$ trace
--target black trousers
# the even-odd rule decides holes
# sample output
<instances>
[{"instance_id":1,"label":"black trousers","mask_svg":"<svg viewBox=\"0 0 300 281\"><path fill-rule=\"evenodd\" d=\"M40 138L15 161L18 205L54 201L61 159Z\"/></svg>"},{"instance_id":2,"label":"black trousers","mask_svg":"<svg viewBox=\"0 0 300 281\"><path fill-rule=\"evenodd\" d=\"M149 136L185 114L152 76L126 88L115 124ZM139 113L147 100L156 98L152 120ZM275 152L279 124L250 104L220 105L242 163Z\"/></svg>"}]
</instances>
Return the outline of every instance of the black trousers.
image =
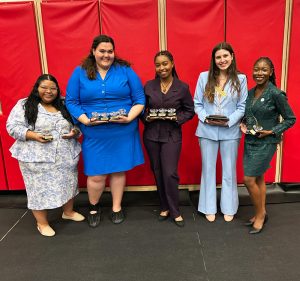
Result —
<instances>
[{"instance_id":1,"label":"black trousers","mask_svg":"<svg viewBox=\"0 0 300 281\"><path fill-rule=\"evenodd\" d=\"M154 174L160 200L161 211L165 211L169 210L171 218L175 218L180 216L179 205L179 195L178 186L179 182L178 169L178 164L182 145L181 141L179 142L174 142L170 137L168 142L159 142L148 140L144 138L144 144L149 156L152 170Z\"/></svg>"}]
</instances>

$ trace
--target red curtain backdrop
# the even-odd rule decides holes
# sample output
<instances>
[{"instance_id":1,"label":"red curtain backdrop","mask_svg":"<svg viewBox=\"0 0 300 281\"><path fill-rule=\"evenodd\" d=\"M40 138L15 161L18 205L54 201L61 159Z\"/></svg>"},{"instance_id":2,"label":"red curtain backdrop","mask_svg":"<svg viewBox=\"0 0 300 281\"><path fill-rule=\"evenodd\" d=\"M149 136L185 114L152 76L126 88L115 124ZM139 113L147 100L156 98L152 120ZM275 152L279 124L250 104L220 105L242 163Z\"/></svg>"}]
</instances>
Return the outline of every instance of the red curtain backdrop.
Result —
<instances>
[{"instance_id":1,"label":"red curtain backdrop","mask_svg":"<svg viewBox=\"0 0 300 281\"><path fill-rule=\"evenodd\" d=\"M3 116L0 116L0 124L1 128L0 133L0 190L7 190L8 188L6 175L5 170L3 154L2 149L1 140L1 136L2 128L4 132L4 123Z\"/></svg>"},{"instance_id":2,"label":"red curtain backdrop","mask_svg":"<svg viewBox=\"0 0 300 281\"><path fill-rule=\"evenodd\" d=\"M110 0L100 1L100 5L102 33L111 36L115 42L117 55L131 62L134 69L144 83L149 80L154 78L154 66L153 59L156 52L159 51L158 32L158 10L157 1L147 0L122 0L116 1ZM150 168L148 158L144 149L146 164L139 166L127 173L127 185L154 185L154 180ZM143 126L140 124L140 131L143 132Z\"/></svg>"},{"instance_id":3,"label":"red curtain backdrop","mask_svg":"<svg viewBox=\"0 0 300 281\"><path fill-rule=\"evenodd\" d=\"M6 171L7 180L9 189L21 189L25 187L22 179L17 160L13 159L9 151L9 147L13 144L14 140L6 133L5 125L9 112L19 99L28 96L31 89L37 78L41 73L41 67L40 63L38 41L37 37L34 13L34 7L32 3L8 3L0 4L0 47L1 51L0 56L0 96L2 105L3 115L0 120L1 134L1 140Z\"/></svg>"},{"instance_id":4,"label":"red curtain backdrop","mask_svg":"<svg viewBox=\"0 0 300 281\"><path fill-rule=\"evenodd\" d=\"M300 36L300 0L293 0L293 10L291 31L290 46L290 52L288 73L287 94L288 100L297 118L296 124L284 134L283 150L282 171L282 175L281 182L300 182L299 172L300 154L298 147L300 138L300 118L299 95L299 84L300 62L299 54Z\"/></svg>"},{"instance_id":5,"label":"red curtain backdrop","mask_svg":"<svg viewBox=\"0 0 300 281\"><path fill-rule=\"evenodd\" d=\"M176 68L179 78L189 84L192 95L194 94L196 83L200 72L205 71L209 69L211 53L212 48L218 43L224 40L224 0L192 0L187 4L185 0L168 0L166 8L167 14L167 45L168 49L174 56ZM195 135L196 128L198 123L198 119L196 115L193 119L183 126L183 145L179 167L179 173L182 184L196 184L200 183L201 167L200 150L197 137ZM220 182L220 167L218 167L218 182Z\"/></svg>"},{"instance_id":6,"label":"red curtain backdrop","mask_svg":"<svg viewBox=\"0 0 300 281\"><path fill-rule=\"evenodd\" d=\"M174 56L177 71L181 80L189 84L193 95L199 73L208 69L212 47L221 41L227 40L234 48L239 69L247 75L249 88L254 86L251 76L254 61L261 56L269 56L274 62L278 86L280 86L284 27L285 0L275 0L263 5L260 0L243 1L235 0L189 0L166 0L167 16L167 46ZM154 77L153 57L159 49L158 16L158 0L82 0L78 1L48 0L41 3L46 52L49 72L57 77L63 92L72 71L88 53L93 38L100 33L107 34L114 38L116 45L116 53L121 57L131 62L133 68L144 83ZM9 150L14 141L6 132L5 124L9 112L19 99L28 96L32 86L42 71L41 66L33 2L9 3L0 3L0 62L0 98L3 114L0 118L0 189L23 189L24 185L17 161L11 157ZM198 119L194 119L183 126L183 147L179 167L181 184L199 184L201 172L200 150L195 133ZM300 42L300 0L293 0L291 44L289 63L287 96L298 118L300 113L297 107L298 74L300 70L300 63L297 49ZM284 134L282 182L300 182L296 168L300 158L297 148L297 141L300 136L299 119L295 126ZM127 185L153 185L154 181L150 168L148 158L145 152L146 164L138 167L128 173ZM243 147L241 143L238 161L238 182L242 183L243 179L242 159ZM275 156L266 175L267 182L273 182L275 178ZM82 162L79 164L79 182L81 187L86 187L86 179L83 175ZM217 181L221 182L221 164L219 160L217 167Z\"/></svg>"},{"instance_id":7,"label":"red curtain backdrop","mask_svg":"<svg viewBox=\"0 0 300 281\"><path fill-rule=\"evenodd\" d=\"M248 79L248 89L254 86L252 79L252 70L255 60L262 56L266 56L270 57L274 64L277 78L277 83L280 88L281 67L282 58L284 26L285 6L285 0L280 0L268 1L264 3L260 0L243 1L235 0L227 0L226 27L226 37L228 42L232 44L236 55L237 64L240 71L246 74ZM266 174L266 181L271 182L275 181L276 155L271 162L271 167ZM240 183L243 177L242 160L242 145L239 152L238 169L238 179Z\"/></svg>"},{"instance_id":8,"label":"red curtain backdrop","mask_svg":"<svg viewBox=\"0 0 300 281\"><path fill-rule=\"evenodd\" d=\"M61 2L43 2L41 6L47 59L48 63L48 71L57 78L63 93L65 93L66 86L69 78L74 68L81 63L82 59L88 55L89 53L93 38L100 34L99 7L99 2L96 0L91 1ZM79 187L86 187L86 178L83 173L83 162L81 157L79 164Z\"/></svg>"},{"instance_id":9,"label":"red curtain backdrop","mask_svg":"<svg viewBox=\"0 0 300 281\"><path fill-rule=\"evenodd\" d=\"M81 63L82 59L88 55L93 38L100 34L99 9L98 0L92 0L93 1L59 2L50 2L46 1L41 3L43 24L47 59L48 63L48 71L57 78L61 88L65 90L67 82L74 68Z\"/></svg>"}]
</instances>

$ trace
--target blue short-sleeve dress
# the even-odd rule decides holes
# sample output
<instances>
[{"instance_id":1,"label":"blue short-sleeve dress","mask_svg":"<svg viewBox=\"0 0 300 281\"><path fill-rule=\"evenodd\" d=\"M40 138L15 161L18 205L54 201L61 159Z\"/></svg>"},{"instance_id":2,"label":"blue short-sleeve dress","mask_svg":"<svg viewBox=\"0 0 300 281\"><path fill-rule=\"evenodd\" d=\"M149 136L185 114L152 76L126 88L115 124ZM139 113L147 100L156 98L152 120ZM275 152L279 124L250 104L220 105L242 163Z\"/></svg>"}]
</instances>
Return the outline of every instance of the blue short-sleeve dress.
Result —
<instances>
[{"instance_id":1,"label":"blue short-sleeve dress","mask_svg":"<svg viewBox=\"0 0 300 281\"><path fill-rule=\"evenodd\" d=\"M76 120L81 114L86 114L88 118L92 118L92 112L105 113L114 112L124 108L128 114L133 105L138 104L145 105L145 97L141 81L131 67L116 65L112 65L103 80L98 72L95 80L89 80L85 70L78 66L74 71L68 82L66 97L66 105L73 118ZM138 128L138 118L127 124L109 123L93 126L86 126L81 123L78 124L83 134L82 150L84 165L84 173L88 176L93 176L125 171L129 170L136 166L144 163L144 159L140 140L140 136Z\"/></svg>"}]
</instances>

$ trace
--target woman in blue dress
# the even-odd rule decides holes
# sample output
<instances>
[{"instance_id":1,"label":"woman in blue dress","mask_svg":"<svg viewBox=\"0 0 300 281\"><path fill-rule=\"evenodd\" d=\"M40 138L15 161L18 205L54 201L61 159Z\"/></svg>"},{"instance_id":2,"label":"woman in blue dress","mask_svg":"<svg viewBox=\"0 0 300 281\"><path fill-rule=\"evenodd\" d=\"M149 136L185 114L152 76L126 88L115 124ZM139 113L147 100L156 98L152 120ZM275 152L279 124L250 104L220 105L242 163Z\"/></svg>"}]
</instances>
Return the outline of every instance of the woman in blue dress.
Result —
<instances>
[{"instance_id":1,"label":"woman in blue dress","mask_svg":"<svg viewBox=\"0 0 300 281\"><path fill-rule=\"evenodd\" d=\"M90 205L89 209L88 222L91 227L95 227L99 225L101 217L101 210L99 206L100 197L104 190L107 176L110 175L110 184L113 201L111 221L116 224L124 222L124 216L121 205L126 179L125 172L144 162L138 127L138 117L144 108L145 98L142 83L127 61L118 58L115 54L115 46L112 38L105 35L100 35L94 38L89 55L84 60L81 66L76 67L68 83L66 97L66 106L83 133L82 147L84 166L84 172L87 176L87 187ZM121 109L127 113L114 118L106 118L106 115L115 116Z\"/></svg>"}]
</instances>

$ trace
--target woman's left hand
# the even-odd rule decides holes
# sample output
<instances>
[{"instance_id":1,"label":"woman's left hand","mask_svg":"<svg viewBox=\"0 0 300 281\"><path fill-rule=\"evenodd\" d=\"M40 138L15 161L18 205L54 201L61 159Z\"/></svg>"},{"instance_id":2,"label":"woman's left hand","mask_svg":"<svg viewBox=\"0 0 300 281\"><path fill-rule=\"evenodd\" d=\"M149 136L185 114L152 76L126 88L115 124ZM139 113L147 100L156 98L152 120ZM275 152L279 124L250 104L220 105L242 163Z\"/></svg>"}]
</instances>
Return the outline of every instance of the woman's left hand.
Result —
<instances>
[{"instance_id":1,"label":"woman's left hand","mask_svg":"<svg viewBox=\"0 0 300 281\"><path fill-rule=\"evenodd\" d=\"M110 118L109 122L112 123L130 123L133 119L128 116L119 116L118 119L113 119L111 120Z\"/></svg>"},{"instance_id":2,"label":"woman's left hand","mask_svg":"<svg viewBox=\"0 0 300 281\"><path fill-rule=\"evenodd\" d=\"M260 138L263 138L269 135L272 135L273 131L269 130L261 130L260 132L259 130L259 135L256 137Z\"/></svg>"},{"instance_id":3,"label":"woman's left hand","mask_svg":"<svg viewBox=\"0 0 300 281\"><path fill-rule=\"evenodd\" d=\"M70 133L64 134L63 133L62 138L65 139L70 139L79 137L80 133L80 131L78 129L74 128L69 132Z\"/></svg>"}]
</instances>

